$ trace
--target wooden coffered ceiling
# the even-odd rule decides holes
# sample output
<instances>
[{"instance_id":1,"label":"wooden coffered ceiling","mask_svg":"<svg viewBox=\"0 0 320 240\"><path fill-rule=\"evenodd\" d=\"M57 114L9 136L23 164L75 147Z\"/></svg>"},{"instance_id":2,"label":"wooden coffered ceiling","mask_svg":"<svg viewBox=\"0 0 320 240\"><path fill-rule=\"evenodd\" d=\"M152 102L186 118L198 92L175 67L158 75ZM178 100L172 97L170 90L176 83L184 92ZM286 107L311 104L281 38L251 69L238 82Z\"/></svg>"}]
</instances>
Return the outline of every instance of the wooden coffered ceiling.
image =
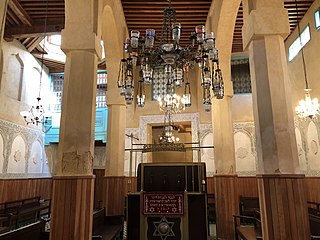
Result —
<instances>
[{"instance_id":1,"label":"wooden coffered ceiling","mask_svg":"<svg viewBox=\"0 0 320 240\"><path fill-rule=\"evenodd\" d=\"M64 14L64 4L65 0L9 0L5 29L5 38L8 42L13 39L17 39L25 46L28 51L38 54L43 51L39 44L43 38L45 18L47 14L47 25L46 30L47 34L52 34L59 33L64 26L65 17ZM161 33L163 18L163 9L168 6L168 0L162 0L154 1L148 0L121 0L129 31L134 29L143 32L148 28L154 28L158 33ZM181 44L185 45L189 43L190 32L194 31L194 27L198 25L204 25L212 0L172 0L172 5L176 10L177 22L182 23L182 35ZM314 0L297 0L298 10L296 9L295 0L284 0L284 5L288 10L291 31L295 28L296 24L304 15ZM241 36L243 21L243 11L241 5L238 12L234 32L232 52L242 52L242 36ZM56 61L51 63L47 58L45 64L49 67L50 71L59 71L63 70L63 64L59 65Z\"/></svg>"}]
</instances>

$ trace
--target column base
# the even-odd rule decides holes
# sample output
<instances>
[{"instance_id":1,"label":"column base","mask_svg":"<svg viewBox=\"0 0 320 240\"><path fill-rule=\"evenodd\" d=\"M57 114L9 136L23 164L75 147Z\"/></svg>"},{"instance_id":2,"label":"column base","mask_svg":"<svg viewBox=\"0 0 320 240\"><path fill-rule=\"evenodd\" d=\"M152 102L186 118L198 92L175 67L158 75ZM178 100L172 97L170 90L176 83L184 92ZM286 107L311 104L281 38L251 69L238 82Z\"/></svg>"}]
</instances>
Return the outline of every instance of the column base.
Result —
<instances>
[{"instance_id":1,"label":"column base","mask_svg":"<svg viewBox=\"0 0 320 240\"><path fill-rule=\"evenodd\" d=\"M261 175L257 175L262 226L263 238L271 240L275 239L279 240L296 239L298 240L303 239L310 239L310 232L306 199L304 189L304 175L292 174L265 174Z\"/></svg>"},{"instance_id":2,"label":"column base","mask_svg":"<svg viewBox=\"0 0 320 240\"><path fill-rule=\"evenodd\" d=\"M51 219L50 240L68 240L73 239L84 240L88 240L92 238L92 230L94 195L94 182L95 176L91 175L87 176L59 176L53 177L52 215Z\"/></svg>"}]
</instances>

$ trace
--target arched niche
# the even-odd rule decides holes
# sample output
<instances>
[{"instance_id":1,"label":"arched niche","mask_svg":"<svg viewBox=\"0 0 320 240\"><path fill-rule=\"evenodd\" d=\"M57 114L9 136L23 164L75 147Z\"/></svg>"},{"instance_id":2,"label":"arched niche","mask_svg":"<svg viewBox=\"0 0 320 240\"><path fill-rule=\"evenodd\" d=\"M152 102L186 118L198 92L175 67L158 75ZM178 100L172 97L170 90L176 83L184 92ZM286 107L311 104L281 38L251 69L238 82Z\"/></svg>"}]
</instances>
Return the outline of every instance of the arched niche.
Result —
<instances>
[{"instance_id":1,"label":"arched niche","mask_svg":"<svg viewBox=\"0 0 320 240\"><path fill-rule=\"evenodd\" d=\"M22 89L23 81L24 67L24 63L19 53L15 54L12 54L12 55L8 60L7 80L5 84L6 86L5 90L7 95L12 98L16 100L21 101Z\"/></svg>"},{"instance_id":2,"label":"arched niche","mask_svg":"<svg viewBox=\"0 0 320 240\"><path fill-rule=\"evenodd\" d=\"M12 144L11 149L11 153L9 157L7 173L25 173L26 161L25 157L26 153L26 145L25 141L22 136L18 135L19 136L16 136Z\"/></svg>"},{"instance_id":3,"label":"arched niche","mask_svg":"<svg viewBox=\"0 0 320 240\"><path fill-rule=\"evenodd\" d=\"M300 130L297 128L295 128L295 133L297 145L297 149L298 153L299 161L300 170L304 172L307 171L307 166L305 150L304 149L302 139Z\"/></svg>"},{"instance_id":4,"label":"arched niche","mask_svg":"<svg viewBox=\"0 0 320 240\"><path fill-rule=\"evenodd\" d=\"M4 139L0 131L0 173L4 172L3 171L4 159L4 149L5 151L4 146Z\"/></svg>"},{"instance_id":5,"label":"arched niche","mask_svg":"<svg viewBox=\"0 0 320 240\"><path fill-rule=\"evenodd\" d=\"M319 136L317 128L314 122L311 121L309 124L307 131L307 144L308 148L307 154L309 166L310 170L320 170L320 155L319 140Z\"/></svg>"},{"instance_id":6,"label":"arched niche","mask_svg":"<svg viewBox=\"0 0 320 240\"><path fill-rule=\"evenodd\" d=\"M25 89L24 91L28 93L28 94L25 95L24 100L27 103L31 105L34 105L39 93L40 81L41 69L37 67L33 67L30 72L30 75L33 77L29 79L29 83L31 84L26 84Z\"/></svg>"},{"instance_id":7,"label":"arched niche","mask_svg":"<svg viewBox=\"0 0 320 240\"><path fill-rule=\"evenodd\" d=\"M31 152L28 164L28 173L40 173L42 172L43 160L43 151L41 143L39 141L35 141L32 145L31 150Z\"/></svg>"},{"instance_id":8,"label":"arched niche","mask_svg":"<svg viewBox=\"0 0 320 240\"><path fill-rule=\"evenodd\" d=\"M234 133L235 150L236 166L236 172L249 172L256 171L256 163L254 154L252 148L252 139L245 133L241 131Z\"/></svg>"},{"instance_id":9,"label":"arched niche","mask_svg":"<svg viewBox=\"0 0 320 240\"><path fill-rule=\"evenodd\" d=\"M201 151L201 161L206 163L206 167L207 177L210 177L214 175L216 168L215 170L214 152L214 148L203 148ZM212 132L208 132L203 138L201 142L201 146L203 147L208 146L213 146L213 134Z\"/></svg>"}]
</instances>

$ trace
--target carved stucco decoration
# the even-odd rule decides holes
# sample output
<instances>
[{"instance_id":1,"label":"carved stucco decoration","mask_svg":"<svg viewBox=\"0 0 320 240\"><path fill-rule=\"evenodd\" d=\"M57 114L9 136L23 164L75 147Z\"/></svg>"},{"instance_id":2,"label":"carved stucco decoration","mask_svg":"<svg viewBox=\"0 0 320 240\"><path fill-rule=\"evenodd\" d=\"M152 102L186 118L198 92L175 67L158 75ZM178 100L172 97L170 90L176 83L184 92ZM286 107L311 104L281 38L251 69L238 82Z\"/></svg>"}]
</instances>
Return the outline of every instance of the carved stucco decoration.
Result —
<instances>
[{"instance_id":1,"label":"carved stucco decoration","mask_svg":"<svg viewBox=\"0 0 320 240\"><path fill-rule=\"evenodd\" d=\"M3 172L0 174L0 178L34 178L49 177L52 175L49 173L28 173L28 164L31 164L33 162L30 156L31 154L32 144L36 141L38 141L42 147L42 151L44 152L44 145L43 147L44 139L44 133L37 129L34 129L19 125L0 119L0 133L3 137L4 151L0 153L4 156ZM8 165L9 158L11 154L13 141L17 136L21 136L25 143L25 154L24 158L26 162L25 167L26 168L25 173L7 173ZM14 152L14 161L19 162L23 161L21 154Z\"/></svg>"},{"instance_id":2,"label":"carved stucco decoration","mask_svg":"<svg viewBox=\"0 0 320 240\"><path fill-rule=\"evenodd\" d=\"M62 160L62 172L61 172L63 175L68 174L75 175L82 174L86 174L90 175L92 174L93 164L93 157L91 153L92 152L77 153L79 152L73 151L75 152L71 152L63 153Z\"/></svg>"},{"instance_id":3,"label":"carved stucco decoration","mask_svg":"<svg viewBox=\"0 0 320 240\"><path fill-rule=\"evenodd\" d=\"M20 162L22 157L22 154L20 150L16 150L14 154L14 161L16 162Z\"/></svg>"},{"instance_id":4,"label":"carved stucco decoration","mask_svg":"<svg viewBox=\"0 0 320 240\"><path fill-rule=\"evenodd\" d=\"M241 159L243 159L247 157L249 153L247 149L242 147L239 147L236 151L236 155Z\"/></svg>"},{"instance_id":5,"label":"carved stucco decoration","mask_svg":"<svg viewBox=\"0 0 320 240\"><path fill-rule=\"evenodd\" d=\"M311 154L316 155L318 154L318 145L316 140L312 140L310 144L310 150Z\"/></svg>"}]
</instances>

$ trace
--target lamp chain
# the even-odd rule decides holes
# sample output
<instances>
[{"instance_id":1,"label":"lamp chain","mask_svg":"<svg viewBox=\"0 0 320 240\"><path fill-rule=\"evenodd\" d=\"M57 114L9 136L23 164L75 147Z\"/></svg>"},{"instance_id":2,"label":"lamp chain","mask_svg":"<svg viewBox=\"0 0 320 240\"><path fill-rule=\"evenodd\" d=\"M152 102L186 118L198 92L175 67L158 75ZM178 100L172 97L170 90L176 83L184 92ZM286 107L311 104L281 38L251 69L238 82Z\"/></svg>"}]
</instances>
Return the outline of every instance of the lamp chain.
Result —
<instances>
[{"instance_id":1,"label":"lamp chain","mask_svg":"<svg viewBox=\"0 0 320 240\"><path fill-rule=\"evenodd\" d=\"M297 22L299 38L300 41L301 51L302 60L304 73L305 83L306 89L309 89L309 86L307 78L306 67L304 55L304 51L302 45L301 35L301 31L298 17L298 5L297 0L295 0L296 11L297 15Z\"/></svg>"},{"instance_id":2,"label":"lamp chain","mask_svg":"<svg viewBox=\"0 0 320 240\"><path fill-rule=\"evenodd\" d=\"M40 75L39 92L39 98L41 97L40 94L41 96L42 79L43 70L44 64L44 57L45 45L47 28L47 24L48 8L48 0L44 1L46 2L46 8L44 22L44 29L43 40L44 38L43 46L43 50L41 56L41 64Z\"/></svg>"}]
</instances>

